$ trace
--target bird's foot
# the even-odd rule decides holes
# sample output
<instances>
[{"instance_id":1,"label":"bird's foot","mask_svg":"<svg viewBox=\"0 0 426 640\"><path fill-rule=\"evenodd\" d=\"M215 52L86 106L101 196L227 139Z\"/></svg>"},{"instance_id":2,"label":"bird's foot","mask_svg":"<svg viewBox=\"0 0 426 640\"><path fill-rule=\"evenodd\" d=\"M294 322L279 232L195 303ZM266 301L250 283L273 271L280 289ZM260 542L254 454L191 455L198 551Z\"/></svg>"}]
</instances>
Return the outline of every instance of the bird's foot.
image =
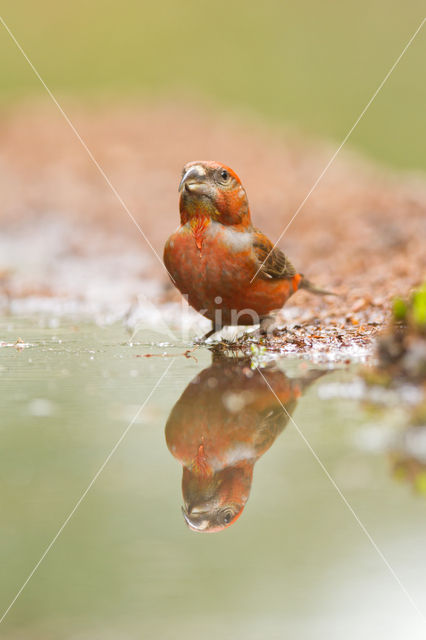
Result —
<instances>
[{"instance_id":1,"label":"bird's foot","mask_svg":"<svg viewBox=\"0 0 426 640\"><path fill-rule=\"evenodd\" d=\"M272 316L266 316L261 318L260 325L258 331L260 336L265 337L269 337L273 335L276 328L275 322L275 318Z\"/></svg>"},{"instance_id":2,"label":"bird's foot","mask_svg":"<svg viewBox=\"0 0 426 640\"><path fill-rule=\"evenodd\" d=\"M206 343L208 339L216 333L220 331L222 327L217 327L213 326L211 330L206 333L201 337L197 338L193 341L197 344L202 344Z\"/></svg>"}]
</instances>

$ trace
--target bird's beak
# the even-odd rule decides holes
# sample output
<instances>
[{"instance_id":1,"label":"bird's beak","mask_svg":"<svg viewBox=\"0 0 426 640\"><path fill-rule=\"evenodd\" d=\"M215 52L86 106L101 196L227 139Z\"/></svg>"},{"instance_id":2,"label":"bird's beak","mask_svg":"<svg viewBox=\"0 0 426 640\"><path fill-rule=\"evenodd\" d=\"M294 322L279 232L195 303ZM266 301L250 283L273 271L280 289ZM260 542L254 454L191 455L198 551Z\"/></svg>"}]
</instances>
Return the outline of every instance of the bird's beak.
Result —
<instances>
[{"instance_id":1,"label":"bird's beak","mask_svg":"<svg viewBox=\"0 0 426 640\"><path fill-rule=\"evenodd\" d=\"M182 513L186 523L189 528L195 531L204 531L209 525L207 517L205 514L193 514L195 515L188 514L184 507L182 507Z\"/></svg>"},{"instance_id":2,"label":"bird's beak","mask_svg":"<svg viewBox=\"0 0 426 640\"><path fill-rule=\"evenodd\" d=\"M186 171L181 180L178 188L179 192L184 188L189 192L202 193L206 193L206 181L205 183L206 174L203 168L196 165L191 167Z\"/></svg>"}]
</instances>

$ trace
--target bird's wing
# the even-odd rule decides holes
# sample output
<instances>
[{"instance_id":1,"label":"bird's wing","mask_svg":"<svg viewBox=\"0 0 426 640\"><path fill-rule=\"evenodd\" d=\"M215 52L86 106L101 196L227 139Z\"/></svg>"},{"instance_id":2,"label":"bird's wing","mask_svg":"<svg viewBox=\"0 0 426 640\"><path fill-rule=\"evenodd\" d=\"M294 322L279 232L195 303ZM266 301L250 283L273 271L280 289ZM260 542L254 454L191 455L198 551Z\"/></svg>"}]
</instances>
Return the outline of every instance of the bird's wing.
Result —
<instances>
[{"instance_id":1,"label":"bird's wing","mask_svg":"<svg viewBox=\"0 0 426 640\"><path fill-rule=\"evenodd\" d=\"M280 279L291 278L296 275L297 271L290 261L282 251L276 247L274 248L270 240L258 230L254 230L253 247L255 254L261 267L259 273L260 277L275 279Z\"/></svg>"}]
</instances>

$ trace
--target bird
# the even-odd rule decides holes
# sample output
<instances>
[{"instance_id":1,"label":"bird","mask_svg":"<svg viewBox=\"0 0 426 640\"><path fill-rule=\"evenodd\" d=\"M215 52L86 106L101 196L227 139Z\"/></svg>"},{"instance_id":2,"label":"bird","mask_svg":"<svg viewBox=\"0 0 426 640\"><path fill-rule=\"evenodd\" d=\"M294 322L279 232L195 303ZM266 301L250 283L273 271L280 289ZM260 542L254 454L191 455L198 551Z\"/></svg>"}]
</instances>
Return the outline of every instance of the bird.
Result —
<instances>
[{"instance_id":1,"label":"bird","mask_svg":"<svg viewBox=\"0 0 426 640\"><path fill-rule=\"evenodd\" d=\"M182 484L183 502L182 513L187 526L195 532L212 533L222 531L236 522L242 514L250 494L255 463L263 456L286 426L301 396L311 384L326 372L312 369L300 377L290 378L273 362L261 369L253 368L249 356L229 357L220 352L212 355L212 364L196 375L188 385L172 409L165 428L166 442L169 450L183 467Z\"/></svg>"},{"instance_id":2,"label":"bird","mask_svg":"<svg viewBox=\"0 0 426 640\"><path fill-rule=\"evenodd\" d=\"M164 250L164 264L172 281L193 308L213 323L211 329L203 337L204 341L227 325L260 325L261 334L268 333L274 321L272 312L279 310L298 289L305 289L315 294L336 295L317 287L297 271L285 254L271 242L269 238L253 225L247 195L239 177L231 168L217 161L191 161L184 166L179 186L180 227L167 239Z\"/></svg>"}]
</instances>

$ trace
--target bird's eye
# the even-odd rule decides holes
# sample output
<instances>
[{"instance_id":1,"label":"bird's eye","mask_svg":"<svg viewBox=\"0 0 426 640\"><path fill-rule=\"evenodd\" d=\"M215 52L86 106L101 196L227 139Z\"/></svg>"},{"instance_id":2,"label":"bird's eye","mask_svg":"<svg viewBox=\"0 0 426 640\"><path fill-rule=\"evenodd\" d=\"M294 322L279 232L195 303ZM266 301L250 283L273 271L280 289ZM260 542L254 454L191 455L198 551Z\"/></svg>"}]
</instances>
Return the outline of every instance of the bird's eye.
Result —
<instances>
[{"instance_id":1,"label":"bird's eye","mask_svg":"<svg viewBox=\"0 0 426 640\"><path fill-rule=\"evenodd\" d=\"M225 524L229 524L233 516L233 512L231 511L226 511L223 517L223 521Z\"/></svg>"},{"instance_id":2,"label":"bird's eye","mask_svg":"<svg viewBox=\"0 0 426 640\"><path fill-rule=\"evenodd\" d=\"M220 175L223 181L227 181L228 180L230 176L228 171L224 169L220 171Z\"/></svg>"}]
</instances>

